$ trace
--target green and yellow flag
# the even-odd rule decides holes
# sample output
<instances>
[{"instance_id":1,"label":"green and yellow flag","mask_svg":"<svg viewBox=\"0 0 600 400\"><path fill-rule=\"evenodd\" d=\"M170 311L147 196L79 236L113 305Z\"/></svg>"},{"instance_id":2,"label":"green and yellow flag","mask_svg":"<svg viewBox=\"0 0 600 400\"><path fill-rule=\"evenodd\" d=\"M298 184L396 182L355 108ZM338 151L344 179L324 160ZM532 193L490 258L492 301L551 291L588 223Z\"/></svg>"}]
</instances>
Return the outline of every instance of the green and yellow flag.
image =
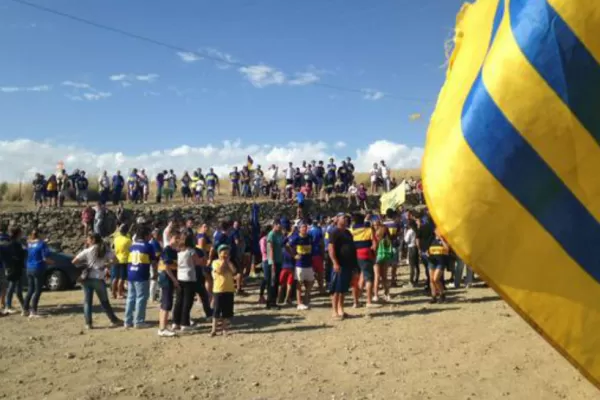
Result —
<instances>
[{"instance_id":1,"label":"green and yellow flag","mask_svg":"<svg viewBox=\"0 0 600 400\"><path fill-rule=\"evenodd\" d=\"M425 193L433 218L456 252L484 278L519 314L594 384L600 386L600 0L479 0L463 7L458 16L454 51L449 61L447 77L429 127L423 167Z\"/></svg>"}]
</instances>

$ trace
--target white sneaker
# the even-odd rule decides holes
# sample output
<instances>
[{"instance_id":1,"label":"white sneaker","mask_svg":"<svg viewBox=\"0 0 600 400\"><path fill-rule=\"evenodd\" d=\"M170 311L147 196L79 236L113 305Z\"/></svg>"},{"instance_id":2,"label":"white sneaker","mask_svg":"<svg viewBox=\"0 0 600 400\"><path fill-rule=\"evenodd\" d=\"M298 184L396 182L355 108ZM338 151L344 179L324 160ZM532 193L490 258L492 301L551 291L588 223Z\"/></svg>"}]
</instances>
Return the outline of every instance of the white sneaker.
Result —
<instances>
[{"instance_id":1,"label":"white sneaker","mask_svg":"<svg viewBox=\"0 0 600 400\"><path fill-rule=\"evenodd\" d=\"M379 302L379 297L377 296L373 296L372 299L373 302Z\"/></svg>"},{"instance_id":2,"label":"white sneaker","mask_svg":"<svg viewBox=\"0 0 600 400\"><path fill-rule=\"evenodd\" d=\"M384 295L383 299L387 302L390 302L392 298L391 297L390 295Z\"/></svg>"},{"instance_id":3,"label":"white sneaker","mask_svg":"<svg viewBox=\"0 0 600 400\"><path fill-rule=\"evenodd\" d=\"M175 337L176 335L176 333L168 330L166 329L162 330L158 330L158 336L161 337Z\"/></svg>"},{"instance_id":4,"label":"white sneaker","mask_svg":"<svg viewBox=\"0 0 600 400\"><path fill-rule=\"evenodd\" d=\"M196 329L197 327L193 325L189 325L191 326L181 326L180 331L184 332L188 331L192 331Z\"/></svg>"},{"instance_id":5,"label":"white sneaker","mask_svg":"<svg viewBox=\"0 0 600 400\"><path fill-rule=\"evenodd\" d=\"M298 304L297 309L297 310L304 311L309 310L309 307L303 304Z\"/></svg>"},{"instance_id":6,"label":"white sneaker","mask_svg":"<svg viewBox=\"0 0 600 400\"><path fill-rule=\"evenodd\" d=\"M4 310L4 314L8 315L12 315L17 313L17 310L16 310L12 308L5 308Z\"/></svg>"},{"instance_id":7,"label":"white sneaker","mask_svg":"<svg viewBox=\"0 0 600 400\"><path fill-rule=\"evenodd\" d=\"M448 288L452 289L456 288L456 285L452 282L447 284Z\"/></svg>"},{"instance_id":8,"label":"white sneaker","mask_svg":"<svg viewBox=\"0 0 600 400\"><path fill-rule=\"evenodd\" d=\"M41 315L40 315L36 313L31 312L29 315L29 318L32 319L36 319L41 318Z\"/></svg>"}]
</instances>

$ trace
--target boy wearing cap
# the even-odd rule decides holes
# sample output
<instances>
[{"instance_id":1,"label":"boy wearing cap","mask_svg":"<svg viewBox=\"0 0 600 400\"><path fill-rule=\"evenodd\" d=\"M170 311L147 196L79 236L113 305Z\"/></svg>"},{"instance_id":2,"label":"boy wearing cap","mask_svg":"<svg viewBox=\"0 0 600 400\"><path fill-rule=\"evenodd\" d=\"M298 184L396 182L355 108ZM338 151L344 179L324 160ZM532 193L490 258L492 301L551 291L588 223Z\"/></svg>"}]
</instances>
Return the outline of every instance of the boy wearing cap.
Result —
<instances>
[{"instance_id":1,"label":"boy wearing cap","mask_svg":"<svg viewBox=\"0 0 600 400\"><path fill-rule=\"evenodd\" d=\"M214 309L211 336L216 336L218 328L226 337L229 324L229 320L234 316L234 295L235 289L234 276L237 272L235 267L230 261L230 247L226 244L222 244L217 248L218 259L212 262L213 289Z\"/></svg>"}]
</instances>

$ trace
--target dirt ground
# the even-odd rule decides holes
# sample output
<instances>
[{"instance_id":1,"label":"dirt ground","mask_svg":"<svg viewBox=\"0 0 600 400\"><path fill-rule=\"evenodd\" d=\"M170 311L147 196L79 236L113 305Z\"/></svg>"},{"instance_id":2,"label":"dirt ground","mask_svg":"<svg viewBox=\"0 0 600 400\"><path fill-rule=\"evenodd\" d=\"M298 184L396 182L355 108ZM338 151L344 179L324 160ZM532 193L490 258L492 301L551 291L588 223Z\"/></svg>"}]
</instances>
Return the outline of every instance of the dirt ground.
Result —
<instances>
[{"instance_id":1,"label":"dirt ground","mask_svg":"<svg viewBox=\"0 0 600 400\"><path fill-rule=\"evenodd\" d=\"M487 287L475 287L468 290L453 290L446 305L429 305L421 290L396 289L391 303L375 310L347 309L353 318L337 322L331 320L326 298L317 298L309 312L300 312L290 308L269 312L256 305L256 287L251 292L251 296L237 299L234 329L229 337L209 338L207 323L195 333L171 339L157 337L155 328L144 330L107 329L108 319L101 313L94 314L96 329L84 332L80 290L57 293L43 293L40 305L47 318L32 320L16 315L0 318L0 398L16 399L320 399L598 399L599 392L584 379ZM150 305L147 320L157 322L157 305ZM114 301L119 317L124 313L124 301ZM195 306L192 316L199 317L201 308Z\"/></svg>"}]
</instances>

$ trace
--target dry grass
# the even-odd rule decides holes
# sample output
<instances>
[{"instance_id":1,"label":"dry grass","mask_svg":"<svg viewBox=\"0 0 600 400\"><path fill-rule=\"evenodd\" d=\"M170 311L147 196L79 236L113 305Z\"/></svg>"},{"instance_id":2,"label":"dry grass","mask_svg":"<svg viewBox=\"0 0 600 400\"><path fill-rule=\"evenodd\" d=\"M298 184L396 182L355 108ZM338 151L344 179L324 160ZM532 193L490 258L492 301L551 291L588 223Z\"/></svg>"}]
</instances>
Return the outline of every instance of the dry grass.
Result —
<instances>
[{"instance_id":1,"label":"dry grass","mask_svg":"<svg viewBox=\"0 0 600 400\"><path fill-rule=\"evenodd\" d=\"M33 203L33 190L31 182L27 181L22 183L0 183L0 201L6 205L6 203L23 203L23 206L27 206L29 203ZM420 176L420 170L416 169L410 169L408 170L398 170L392 172L392 176L399 182L406 178ZM230 181L226 178L221 178L221 188L220 186L221 195L219 198L220 202L234 200L229 196L231 189ZM97 177L92 176L88 177L90 184L88 194L90 201L99 199ZM368 173L357 173L355 179L358 184L363 183L368 186L370 181ZM151 190L151 195L155 187L153 183ZM177 192L176 196L179 200L181 195Z\"/></svg>"}]
</instances>

